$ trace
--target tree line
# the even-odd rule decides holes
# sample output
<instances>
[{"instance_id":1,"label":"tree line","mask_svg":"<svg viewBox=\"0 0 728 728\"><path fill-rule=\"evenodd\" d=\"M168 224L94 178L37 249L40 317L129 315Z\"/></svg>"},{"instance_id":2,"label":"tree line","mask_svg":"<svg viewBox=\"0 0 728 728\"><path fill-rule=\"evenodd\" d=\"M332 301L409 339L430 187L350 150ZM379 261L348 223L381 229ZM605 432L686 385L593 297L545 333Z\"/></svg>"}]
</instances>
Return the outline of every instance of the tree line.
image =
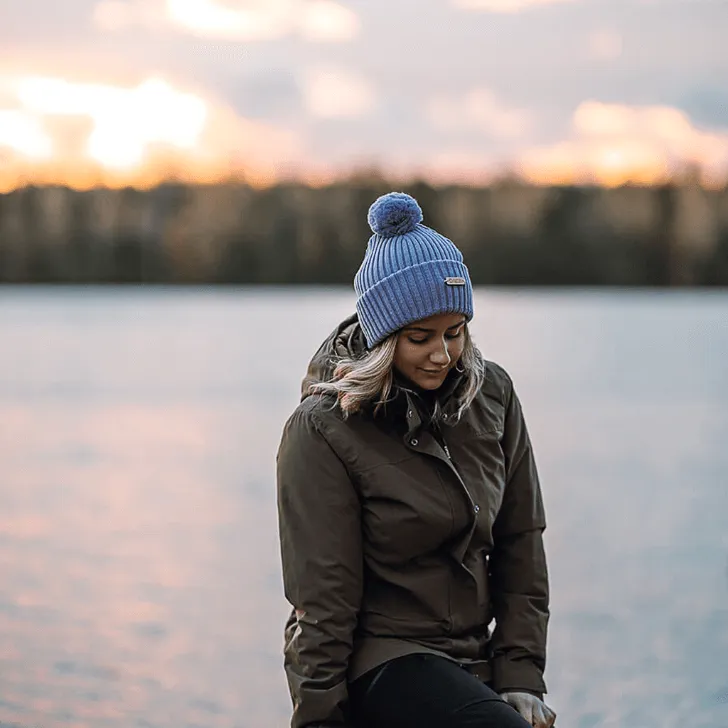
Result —
<instances>
[{"instance_id":1,"label":"tree line","mask_svg":"<svg viewBox=\"0 0 728 728\"><path fill-rule=\"evenodd\" d=\"M349 179L322 188L291 183L260 189L241 183L210 185L163 184L150 190L101 188L81 191L60 187L25 187L0 195L0 283L351 284L371 233L365 220L369 206L379 195L396 188L416 196L424 212L424 222L450 238L461 248L475 284L507 285L728 286L728 190L708 190L691 181L654 187L627 186L611 189L583 186L540 187L507 180L486 187L434 186L422 181L396 186L379 179Z\"/></svg>"}]
</instances>

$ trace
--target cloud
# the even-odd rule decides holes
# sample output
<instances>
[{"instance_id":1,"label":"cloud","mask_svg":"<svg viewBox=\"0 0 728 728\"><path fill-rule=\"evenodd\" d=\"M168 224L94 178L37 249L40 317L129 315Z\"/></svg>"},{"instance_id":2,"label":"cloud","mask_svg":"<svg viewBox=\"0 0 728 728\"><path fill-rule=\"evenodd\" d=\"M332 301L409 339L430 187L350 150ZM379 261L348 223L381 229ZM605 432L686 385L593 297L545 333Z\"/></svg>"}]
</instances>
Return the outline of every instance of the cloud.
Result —
<instances>
[{"instance_id":1,"label":"cloud","mask_svg":"<svg viewBox=\"0 0 728 728\"><path fill-rule=\"evenodd\" d=\"M433 97L426 105L426 114L433 126L439 130L458 132L466 130L474 130L503 139L516 139L527 133L532 126L532 116L528 111L509 107L502 103L488 88L475 88L458 97L444 94Z\"/></svg>"},{"instance_id":2,"label":"cloud","mask_svg":"<svg viewBox=\"0 0 728 728\"><path fill-rule=\"evenodd\" d=\"M373 87L367 80L360 76L339 68L330 68L318 67L310 70L304 77L303 86L304 100L308 113L313 117L324 119L359 117L372 111L376 104L376 95Z\"/></svg>"},{"instance_id":3,"label":"cloud","mask_svg":"<svg viewBox=\"0 0 728 728\"><path fill-rule=\"evenodd\" d=\"M595 182L600 184L615 185L631 182L650 184L664 181L688 167L700 168L706 182L719 184L728 175L728 129L713 131L697 129L684 111L668 106L630 106L589 101L581 104L572 117L572 138L553 145L533 149L522 154L519 166L522 173L533 181Z\"/></svg>"},{"instance_id":4,"label":"cloud","mask_svg":"<svg viewBox=\"0 0 728 728\"><path fill-rule=\"evenodd\" d=\"M116 182L154 182L171 172L188 179L208 179L231 173L246 173L257 178L275 177L285 166L299 163L299 141L295 132L248 120L238 115L223 103L176 87L162 78L150 77L138 85L129 87L74 81L56 77L21 76L4 80L3 86L15 88L15 108L0 111L0 148L5 168L0 177L0 187L7 187L13 175L28 174L74 183L81 175L105 175Z\"/></svg>"},{"instance_id":5,"label":"cloud","mask_svg":"<svg viewBox=\"0 0 728 728\"><path fill-rule=\"evenodd\" d=\"M452 0L454 6L460 9L474 11L485 11L495 13L518 13L532 8L571 2L575 2L578 0Z\"/></svg>"},{"instance_id":6,"label":"cloud","mask_svg":"<svg viewBox=\"0 0 728 728\"><path fill-rule=\"evenodd\" d=\"M95 26L101 30L110 32L127 30L136 26L144 27L149 29L162 27L166 22L165 8L161 1L156 2L145 0L101 0L93 7L92 19Z\"/></svg>"},{"instance_id":7,"label":"cloud","mask_svg":"<svg viewBox=\"0 0 728 728\"><path fill-rule=\"evenodd\" d=\"M137 166L143 159L146 148L153 143L163 143L182 149L192 149L196 144L206 121L207 107L202 98L175 90L163 80L151 78L134 88L122 88L100 84L74 83L60 78L28 77L18 81L18 98L24 110L41 118L45 116L87 116L93 121L93 128L88 140L87 154L104 166L120 168Z\"/></svg>"},{"instance_id":8,"label":"cloud","mask_svg":"<svg viewBox=\"0 0 728 728\"><path fill-rule=\"evenodd\" d=\"M14 150L26 157L32 159L46 159L52 156L52 142L39 121L36 117L22 110L13 109L9 110L0 110L0 150Z\"/></svg>"},{"instance_id":9,"label":"cloud","mask_svg":"<svg viewBox=\"0 0 728 728\"><path fill-rule=\"evenodd\" d=\"M312 42L343 42L353 39L359 31L359 19L355 12L333 0L242 0L232 3L221 0L100 0L93 10L93 21L98 28L110 32L127 30L134 27L141 27L150 30L172 30L198 37L236 42L276 40L293 34Z\"/></svg>"},{"instance_id":10,"label":"cloud","mask_svg":"<svg viewBox=\"0 0 728 728\"><path fill-rule=\"evenodd\" d=\"M587 39L589 54L592 58L603 60L612 60L621 56L623 49L623 40L620 34L612 30L605 29L590 34Z\"/></svg>"},{"instance_id":11,"label":"cloud","mask_svg":"<svg viewBox=\"0 0 728 728\"><path fill-rule=\"evenodd\" d=\"M331 0L316 0L305 3L301 10L300 23L300 33L305 40L321 42L328 41L347 41L353 39L359 32L359 20L357 15L350 9Z\"/></svg>"}]
</instances>

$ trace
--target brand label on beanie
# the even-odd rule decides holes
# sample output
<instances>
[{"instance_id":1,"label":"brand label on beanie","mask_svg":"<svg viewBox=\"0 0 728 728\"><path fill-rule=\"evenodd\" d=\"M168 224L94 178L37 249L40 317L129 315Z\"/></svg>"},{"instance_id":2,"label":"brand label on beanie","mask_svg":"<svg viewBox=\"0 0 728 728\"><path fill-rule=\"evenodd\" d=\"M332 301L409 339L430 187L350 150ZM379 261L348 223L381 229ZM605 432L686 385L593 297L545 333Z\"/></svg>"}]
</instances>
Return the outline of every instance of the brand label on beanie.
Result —
<instances>
[{"instance_id":1,"label":"brand label on beanie","mask_svg":"<svg viewBox=\"0 0 728 728\"><path fill-rule=\"evenodd\" d=\"M466 280L461 277L447 277L444 281L446 285L453 286L466 286Z\"/></svg>"}]
</instances>

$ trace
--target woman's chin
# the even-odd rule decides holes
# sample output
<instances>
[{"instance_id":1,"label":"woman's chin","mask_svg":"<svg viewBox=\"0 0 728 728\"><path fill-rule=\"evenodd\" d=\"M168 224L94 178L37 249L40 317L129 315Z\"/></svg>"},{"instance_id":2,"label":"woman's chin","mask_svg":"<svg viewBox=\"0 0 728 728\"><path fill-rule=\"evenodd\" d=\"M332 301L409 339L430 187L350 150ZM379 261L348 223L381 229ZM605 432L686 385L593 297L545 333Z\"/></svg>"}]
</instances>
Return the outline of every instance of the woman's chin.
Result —
<instances>
[{"instance_id":1,"label":"woman's chin","mask_svg":"<svg viewBox=\"0 0 728 728\"><path fill-rule=\"evenodd\" d=\"M414 375L413 381L423 389L432 390L438 389L441 386L445 379L447 374L447 370L435 373L429 373L423 370L418 370Z\"/></svg>"}]
</instances>

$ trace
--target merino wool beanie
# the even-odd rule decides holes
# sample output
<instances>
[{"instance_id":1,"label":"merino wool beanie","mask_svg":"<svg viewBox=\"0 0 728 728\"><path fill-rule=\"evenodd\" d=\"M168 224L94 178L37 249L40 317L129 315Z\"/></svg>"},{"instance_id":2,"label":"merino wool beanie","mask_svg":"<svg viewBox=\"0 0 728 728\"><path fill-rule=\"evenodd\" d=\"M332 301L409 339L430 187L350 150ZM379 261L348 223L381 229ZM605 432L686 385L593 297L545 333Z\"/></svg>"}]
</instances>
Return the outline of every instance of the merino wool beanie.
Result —
<instances>
[{"instance_id":1,"label":"merino wool beanie","mask_svg":"<svg viewBox=\"0 0 728 728\"><path fill-rule=\"evenodd\" d=\"M463 263L462 252L448 239L422 223L423 213L416 200L405 193L391 192L377 199L369 208L368 221L373 233L368 243L364 259L355 277L356 308L369 350L404 326L439 313L463 313L469 321L473 316L472 287L467 267Z\"/></svg>"}]
</instances>

